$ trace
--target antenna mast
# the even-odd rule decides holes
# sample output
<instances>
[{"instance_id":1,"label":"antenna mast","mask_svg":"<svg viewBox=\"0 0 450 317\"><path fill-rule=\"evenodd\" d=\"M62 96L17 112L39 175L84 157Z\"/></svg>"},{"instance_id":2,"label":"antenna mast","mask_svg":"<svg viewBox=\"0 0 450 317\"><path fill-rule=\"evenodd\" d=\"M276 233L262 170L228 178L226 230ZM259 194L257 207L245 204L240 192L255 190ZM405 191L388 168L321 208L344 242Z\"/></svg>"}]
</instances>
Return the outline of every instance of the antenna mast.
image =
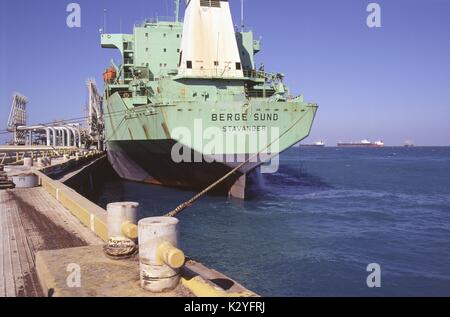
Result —
<instances>
[{"instance_id":1,"label":"antenna mast","mask_svg":"<svg viewBox=\"0 0 450 317\"><path fill-rule=\"evenodd\" d=\"M107 11L106 7L103 11L104 15L103 13L103 33L104 33L108 32L106 31L107 23Z\"/></svg>"},{"instance_id":2,"label":"antenna mast","mask_svg":"<svg viewBox=\"0 0 450 317\"><path fill-rule=\"evenodd\" d=\"M180 0L175 0L175 22L179 22L179 16L180 4Z\"/></svg>"},{"instance_id":3,"label":"antenna mast","mask_svg":"<svg viewBox=\"0 0 450 317\"><path fill-rule=\"evenodd\" d=\"M243 33L244 29L244 0L241 0L241 30Z\"/></svg>"}]
</instances>

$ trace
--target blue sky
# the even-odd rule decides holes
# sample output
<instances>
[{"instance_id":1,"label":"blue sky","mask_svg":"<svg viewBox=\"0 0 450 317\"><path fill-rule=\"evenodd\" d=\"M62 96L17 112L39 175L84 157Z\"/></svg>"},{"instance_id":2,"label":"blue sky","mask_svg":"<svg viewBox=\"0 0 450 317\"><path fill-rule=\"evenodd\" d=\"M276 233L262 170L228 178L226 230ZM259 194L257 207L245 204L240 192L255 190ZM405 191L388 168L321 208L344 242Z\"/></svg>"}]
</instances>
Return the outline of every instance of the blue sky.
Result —
<instances>
[{"instance_id":1,"label":"blue sky","mask_svg":"<svg viewBox=\"0 0 450 317\"><path fill-rule=\"evenodd\" d=\"M337 142L364 139L382 139L389 145L399 145L409 138L419 145L450 145L450 0L395 0L377 1L382 7L382 28L371 29L366 26L366 6L373 1L357 0L292 0L272 1L246 0L245 21L263 41L263 50L257 57L258 62L264 62L266 70L284 72L292 91L297 94L304 93L306 100L319 103L320 108L309 142L324 139L330 146ZM130 0L126 1L86 0L73 1L82 5L82 28L70 30L66 25L66 6L72 1L56 0L0 0L0 130L5 128L13 91L18 91L29 97L30 123L48 122L55 119L82 117L86 99L85 79L94 76L101 83L100 75L114 55L114 51L101 49L99 43L99 29L102 25L103 7L108 9L108 32L119 32L121 23L123 31L131 33L133 23L157 15L171 15L173 4L171 0ZM235 24L239 23L240 0L230 0L234 12Z\"/></svg>"}]
</instances>

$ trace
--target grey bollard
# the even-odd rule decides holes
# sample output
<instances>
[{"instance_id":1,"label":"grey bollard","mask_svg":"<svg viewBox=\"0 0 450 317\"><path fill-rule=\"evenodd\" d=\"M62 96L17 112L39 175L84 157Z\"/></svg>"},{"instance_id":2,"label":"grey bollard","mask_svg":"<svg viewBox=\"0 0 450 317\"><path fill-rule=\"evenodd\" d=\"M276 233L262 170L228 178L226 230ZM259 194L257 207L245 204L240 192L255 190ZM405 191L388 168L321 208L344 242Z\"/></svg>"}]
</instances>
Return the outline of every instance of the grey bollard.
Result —
<instances>
[{"instance_id":1,"label":"grey bollard","mask_svg":"<svg viewBox=\"0 0 450 317\"><path fill-rule=\"evenodd\" d=\"M33 159L31 158L24 158L23 162L24 167L29 167L29 168L33 167Z\"/></svg>"},{"instance_id":2,"label":"grey bollard","mask_svg":"<svg viewBox=\"0 0 450 317\"><path fill-rule=\"evenodd\" d=\"M109 239L104 249L107 256L116 260L125 259L131 257L136 253L137 249L135 241L137 238L138 231L137 224L137 216L139 204L132 202L120 202L116 203L112 203L107 205L107 217L108 235Z\"/></svg>"},{"instance_id":3,"label":"grey bollard","mask_svg":"<svg viewBox=\"0 0 450 317\"><path fill-rule=\"evenodd\" d=\"M39 177L33 174L20 174L22 175L12 176L12 180L16 187L17 188L33 188L39 186Z\"/></svg>"},{"instance_id":4,"label":"grey bollard","mask_svg":"<svg viewBox=\"0 0 450 317\"><path fill-rule=\"evenodd\" d=\"M178 244L178 225L179 221L175 218L167 217L155 217L141 220L138 225L139 231L140 279L142 288L149 291L156 293L172 290L178 286L180 279L180 268L184 265L185 259L184 253L177 248Z\"/></svg>"},{"instance_id":5,"label":"grey bollard","mask_svg":"<svg viewBox=\"0 0 450 317\"><path fill-rule=\"evenodd\" d=\"M109 237L123 237L133 239L137 239L137 229L134 234L127 229L127 224L137 225L137 217L138 213L139 203L131 202L117 202L115 203L111 203L107 205L107 210L108 214L107 217L108 233Z\"/></svg>"},{"instance_id":6,"label":"grey bollard","mask_svg":"<svg viewBox=\"0 0 450 317\"><path fill-rule=\"evenodd\" d=\"M37 158L37 162L36 165L38 168L42 168L46 167L46 163L45 158Z\"/></svg>"}]
</instances>

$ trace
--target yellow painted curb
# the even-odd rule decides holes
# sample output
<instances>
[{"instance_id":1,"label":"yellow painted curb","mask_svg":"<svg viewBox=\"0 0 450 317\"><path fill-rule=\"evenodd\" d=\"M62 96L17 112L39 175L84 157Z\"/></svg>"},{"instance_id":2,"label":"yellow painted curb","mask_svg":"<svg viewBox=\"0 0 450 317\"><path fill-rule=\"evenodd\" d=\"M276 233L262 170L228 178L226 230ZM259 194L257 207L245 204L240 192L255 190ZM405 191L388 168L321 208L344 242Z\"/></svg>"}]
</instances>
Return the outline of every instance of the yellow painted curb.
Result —
<instances>
[{"instance_id":1,"label":"yellow painted curb","mask_svg":"<svg viewBox=\"0 0 450 317\"><path fill-rule=\"evenodd\" d=\"M103 209L90 201L67 186L60 182L53 180L41 172L37 171L36 174L39 177L41 186L87 227L94 233L104 241L108 241L107 218L107 212Z\"/></svg>"},{"instance_id":2,"label":"yellow painted curb","mask_svg":"<svg viewBox=\"0 0 450 317\"><path fill-rule=\"evenodd\" d=\"M59 181L55 181L40 171L34 173L39 177L39 181L42 187L94 233L104 241L108 241L107 215L107 211L98 206ZM250 291L236 292L228 292L206 280L200 276L196 276L192 278L182 277L181 280L182 285L188 289L197 297L214 297L229 298L258 297L258 295ZM38 269L41 276L50 276L45 262L38 255L36 259ZM132 237L137 236L137 226L125 222L122 229L125 233ZM173 265L177 267L180 262L182 252L181 253L173 252L167 257L173 260ZM51 288L55 281L51 281L48 285L42 285L44 290ZM182 257L184 260L184 253Z\"/></svg>"},{"instance_id":3,"label":"yellow painted curb","mask_svg":"<svg viewBox=\"0 0 450 317\"><path fill-rule=\"evenodd\" d=\"M182 277L181 280L183 286L187 288L197 297L218 297L223 298L227 297L236 298L253 297L257 297L256 294L249 291L238 293L229 293L218 287L213 285L205 280L201 276L197 276L189 279Z\"/></svg>"}]
</instances>

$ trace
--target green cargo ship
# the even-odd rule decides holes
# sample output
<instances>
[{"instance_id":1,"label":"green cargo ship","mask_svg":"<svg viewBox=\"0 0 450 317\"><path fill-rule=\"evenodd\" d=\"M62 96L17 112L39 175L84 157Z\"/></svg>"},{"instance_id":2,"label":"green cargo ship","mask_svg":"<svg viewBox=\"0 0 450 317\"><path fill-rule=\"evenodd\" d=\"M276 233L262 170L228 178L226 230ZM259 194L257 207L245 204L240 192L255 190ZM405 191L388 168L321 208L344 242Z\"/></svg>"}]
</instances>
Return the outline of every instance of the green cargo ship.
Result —
<instances>
[{"instance_id":1,"label":"green cargo ship","mask_svg":"<svg viewBox=\"0 0 450 317\"><path fill-rule=\"evenodd\" d=\"M105 88L103 104L105 125L105 137L109 161L120 176L127 180L192 189L202 189L226 174L246 160L252 159L218 187L216 191L240 198L245 198L247 186L255 173L260 173L263 168L272 172L270 160L304 139L309 135L318 106L304 101L302 96L292 97L283 79L283 74L266 72L263 67L257 68L254 57L261 49L260 40L255 40L252 31L234 29L228 0L187 0L184 21L180 22L178 0L174 19L152 19L135 26L133 34L101 34L101 47L119 49L123 62L119 67L113 62L104 74Z\"/></svg>"}]
</instances>

